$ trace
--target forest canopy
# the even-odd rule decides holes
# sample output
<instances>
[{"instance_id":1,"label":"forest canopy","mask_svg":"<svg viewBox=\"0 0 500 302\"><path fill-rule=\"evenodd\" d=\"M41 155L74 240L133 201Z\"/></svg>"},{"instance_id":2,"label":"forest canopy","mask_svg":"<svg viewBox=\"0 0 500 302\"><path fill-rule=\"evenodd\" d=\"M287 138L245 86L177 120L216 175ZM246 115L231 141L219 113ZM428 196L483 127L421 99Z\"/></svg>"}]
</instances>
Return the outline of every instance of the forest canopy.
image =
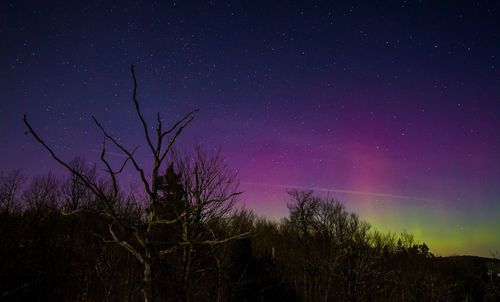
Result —
<instances>
[{"instance_id":1,"label":"forest canopy","mask_svg":"<svg viewBox=\"0 0 500 302\"><path fill-rule=\"evenodd\" d=\"M187 213L182 219L155 227L152 238L152 298L158 301L439 301L499 301L499 260L470 257L435 257L426 244L416 242L411 234L383 234L374 230L354 213L349 213L338 200L316 196L312 191L289 191L289 215L280 220L270 220L260 217L249 210L234 206L235 179L226 175L219 154L211 155L198 151L192 162L181 156L176 164L169 165L161 176L161 208L158 215L164 220L176 220L180 213ZM122 226L147 227L143 206L131 192L120 192L112 210L122 222L118 224L100 214L101 203L75 176L57 177L52 174L29 177L19 170L0 174L0 235L3 240L0 249L1 265L0 272L2 300L15 301L37 300L42 301L143 301L143 266L129 251L114 240L109 232L112 227L116 237L139 248L139 244L134 242L134 229ZM112 191L110 184L101 179L94 166L89 166L82 158L71 161L72 166L100 183L103 190ZM220 204L210 203L210 196L214 196ZM211 183L213 188L198 194ZM214 178L207 175L219 177L217 181L203 182ZM169 249L169 253L162 256L160 252ZM229 239L223 242L216 242L221 238ZM220 196L230 197L223 201Z\"/></svg>"}]
</instances>

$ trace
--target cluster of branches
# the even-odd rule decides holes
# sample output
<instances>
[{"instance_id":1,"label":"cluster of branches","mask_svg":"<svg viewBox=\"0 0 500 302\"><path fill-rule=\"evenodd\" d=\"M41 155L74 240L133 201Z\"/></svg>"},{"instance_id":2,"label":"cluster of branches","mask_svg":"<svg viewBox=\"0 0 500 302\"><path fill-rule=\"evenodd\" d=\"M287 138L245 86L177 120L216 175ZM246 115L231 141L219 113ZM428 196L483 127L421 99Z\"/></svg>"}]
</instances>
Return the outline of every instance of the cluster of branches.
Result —
<instances>
[{"instance_id":1,"label":"cluster of branches","mask_svg":"<svg viewBox=\"0 0 500 302\"><path fill-rule=\"evenodd\" d=\"M102 134L103 140L100 159L107 177L103 182L61 158L45 141L32 125L25 114L23 120L28 132L38 143L44 147L54 160L69 171L73 179L81 184L98 202L98 206L93 208L86 207L74 209L66 214L72 215L90 211L106 220L108 226L106 235L100 235L104 242L117 244L130 254L143 268L143 281L141 285L144 301L151 302L154 298L153 269L158 257L167 257L179 250L183 250L183 260L186 264L183 275L185 293L190 280L191 252L195 246L206 245L211 246L246 237L246 232L229 237L219 238L215 232L209 228L212 237L200 236L201 224L207 225L225 217L229 212L238 193L234 175L227 174L227 167L220 164L220 156L209 159L198 149L193 163L188 159L172 156L174 144L186 127L193 121L197 108L165 128L160 112L156 114L155 127L150 126L143 114L137 97L138 85L133 64L131 70L133 83L132 100L136 115L143 133L145 143L153 162L151 169L144 168L135 154L138 147L129 148L109 132L96 117L92 116L93 121ZM138 221L124 219L117 211L116 206L123 197L118 180L119 174L123 172L129 162L132 166L141 183L144 198ZM181 224L182 236L175 241L169 240L168 244L157 244L155 234ZM124 156L124 160L118 167L114 167L107 155L107 146L109 142ZM168 161L169 168L165 175L161 175ZM167 213L162 213L166 208L170 208ZM179 171L174 171L174 165Z\"/></svg>"},{"instance_id":2,"label":"cluster of branches","mask_svg":"<svg viewBox=\"0 0 500 302\"><path fill-rule=\"evenodd\" d=\"M279 242L283 245L274 247L278 266L282 269L301 301L409 301L416 300L435 301L444 299L452 288L452 283L437 271L432 270L428 264L433 257L426 244L417 244L409 233L402 233L399 239L393 234L384 234L370 230L370 225L359 219L356 214L347 212L342 204L335 199L315 197L313 192L289 191L292 201L289 205L290 215L277 226L278 233L282 238Z\"/></svg>"},{"instance_id":3,"label":"cluster of branches","mask_svg":"<svg viewBox=\"0 0 500 302\"><path fill-rule=\"evenodd\" d=\"M279 221L266 220L246 210L235 210L222 207L224 215L218 215L209 207L200 211L196 198L189 199L189 205L175 197L191 181L174 172L173 168L188 165L184 160L172 165L162 177L159 218L170 219L189 207L189 213L176 223L154 227L152 250L159 251L174 247L166 257L157 254L153 256L152 269L153 299L161 301L459 301L497 301L500 296L500 278L496 275L500 261L481 262L477 259L434 257L425 244L416 243L410 234L383 234L370 230L369 225L350 213L336 200L314 196L311 192L290 191L289 216ZM108 238L110 222L99 214L101 203L83 184L72 177L58 178L51 174L29 178L18 171L0 175L0 260L0 296L2 300L15 301L35 300L40 301L143 301L143 265L124 248ZM128 224L145 227L143 209L130 193L122 192L114 207L115 213ZM115 236L133 242L133 231L112 226ZM69 163L88 175L94 174L94 167L85 165L81 159ZM248 232L252 235L212 245L214 238L231 238ZM188 166L195 170L203 165L193 159ZM83 208L90 209L70 216L65 213ZM101 180L103 188L110 185Z\"/></svg>"},{"instance_id":4,"label":"cluster of branches","mask_svg":"<svg viewBox=\"0 0 500 302\"><path fill-rule=\"evenodd\" d=\"M239 194L236 190L238 184L232 172L226 167L218 153L210 155L198 149L194 154L177 154L175 159L160 178L155 220L151 223L146 216L147 206L138 200L133 191L127 192L120 191L112 205L105 204L83 182L71 172L66 178L59 178L51 174L29 178L19 171L0 175L0 211L2 244L0 248L0 257L4 266L0 270L1 279L10 281L2 284L0 295L9 300L39 299L39 295L51 301L64 299L104 301L123 300L144 300L144 263L137 260L136 251L142 258L144 252L137 237L152 228L148 248L151 253L150 272L152 294L148 299L168 299L178 301L196 300L195 296L203 293L199 289L207 275L223 269L217 262L220 248L237 239L246 237L248 230L233 231L231 226L234 213L233 204ZM97 173L94 165L90 166L81 159L69 161L68 166L99 186L99 191L113 192L113 184ZM173 169L183 169L181 173L175 173Z\"/></svg>"}]
</instances>

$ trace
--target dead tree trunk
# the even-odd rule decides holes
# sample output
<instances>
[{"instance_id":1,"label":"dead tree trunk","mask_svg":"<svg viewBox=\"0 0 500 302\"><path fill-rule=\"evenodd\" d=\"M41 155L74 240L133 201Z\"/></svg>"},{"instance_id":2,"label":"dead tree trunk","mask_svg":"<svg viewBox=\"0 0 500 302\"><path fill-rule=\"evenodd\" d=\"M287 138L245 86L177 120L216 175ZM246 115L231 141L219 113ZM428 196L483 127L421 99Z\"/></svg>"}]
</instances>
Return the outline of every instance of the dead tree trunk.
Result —
<instances>
[{"instance_id":1,"label":"dead tree trunk","mask_svg":"<svg viewBox=\"0 0 500 302\"><path fill-rule=\"evenodd\" d=\"M152 267L151 251L149 249L145 249L144 262L143 267L144 265L143 278L143 286L142 291L144 299L145 302L152 302L153 300L153 284L151 267Z\"/></svg>"}]
</instances>

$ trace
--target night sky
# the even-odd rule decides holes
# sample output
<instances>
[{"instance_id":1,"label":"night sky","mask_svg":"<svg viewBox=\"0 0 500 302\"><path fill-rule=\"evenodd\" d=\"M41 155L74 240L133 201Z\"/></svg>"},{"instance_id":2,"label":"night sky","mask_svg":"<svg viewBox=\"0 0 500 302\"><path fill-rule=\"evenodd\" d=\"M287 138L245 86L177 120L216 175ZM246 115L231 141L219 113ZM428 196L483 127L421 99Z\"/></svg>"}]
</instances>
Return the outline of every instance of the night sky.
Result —
<instances>
[{"instance_id":1,"label":"night sky","mask_svg":"<svg viewBox=\"0 0 500 302\"><path fill-rule=\"evenodd\" d=\"M239 172L244 203L258 213L270 217L281 217L286 214L286 188L312 189L337 198L379 230L400 232L407 229L439 255L468 254L488 256L491 251L500 250L500 3L461 1L377 1L334 3L305 1L301 3L262 1L212 2L122 1L115 5L107 1L49 4L45 1L1 1L0 9L0 170L22 169L29 175L63 171L30 136L25 135L21 117L26 112L36 129L67 160L79 155L97 163L102 136L91 120L92 113L127 146L145 145L140 125L135 118L131 98L130 64L134 62L139 83L139 98L146 116L152 120L159 110L167 121L173 121L195 108L202 109L179 142L179 147L187 149L197 144L209 150L220 148L229 165ZM145 165L149 163L144 146L139 153Z\"/></svg>"}]
</instances>

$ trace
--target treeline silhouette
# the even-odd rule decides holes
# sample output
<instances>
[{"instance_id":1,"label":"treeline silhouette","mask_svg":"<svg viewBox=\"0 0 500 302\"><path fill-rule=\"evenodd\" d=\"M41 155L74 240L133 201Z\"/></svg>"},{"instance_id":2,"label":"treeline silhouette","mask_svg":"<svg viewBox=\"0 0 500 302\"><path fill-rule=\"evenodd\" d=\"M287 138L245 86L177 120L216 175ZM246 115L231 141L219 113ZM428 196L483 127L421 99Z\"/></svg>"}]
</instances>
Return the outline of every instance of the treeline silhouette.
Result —
<instances>
[{"instance_id":1,"label":"treeline silhouette","mask_svg":"<svg viewBox=\"0 0 500 302\"><path fill-rule=\"evenodd\" d=\"M225 193L211 196L234 196L233 178L218 156L197 152L193 160L176 160L161 175L160 197L158 215L172 223L155 225L151 239L151 294L148 299L156 301L500 301L499 262L475 257L435 257L424 243L418 244L410 234L382 234L373 230L355 214L347 212L342 204L335 199L316 196L313 192L289 191L288 216L278 221L265 219L248 210L234 207L234 200L205 200L201 203L190 204L187 195L189 181L200 182L203 177L213 180L215 176L226 175L217 182L197 189L221 190ZM111 210L122 222L118 225L114 219L102 215L103 204L79 178L72 174L66 177L57 177L51 174L29 178L19 171L0 173L0 301L144 301L144 266L119 242L110 237L110 227L116 236L140 249L139 244L134 241L134 229L125 226L148 227L143 204L133 191L121 191ZM70 162L71 166L99 184L102 190L112 191L112 183L101 178L94 166L89 166L80 158ZM175 220L181 212L186 221ZM172 250L168 254L160 255L166 249Z\"/></svg>"}]
</instances>

